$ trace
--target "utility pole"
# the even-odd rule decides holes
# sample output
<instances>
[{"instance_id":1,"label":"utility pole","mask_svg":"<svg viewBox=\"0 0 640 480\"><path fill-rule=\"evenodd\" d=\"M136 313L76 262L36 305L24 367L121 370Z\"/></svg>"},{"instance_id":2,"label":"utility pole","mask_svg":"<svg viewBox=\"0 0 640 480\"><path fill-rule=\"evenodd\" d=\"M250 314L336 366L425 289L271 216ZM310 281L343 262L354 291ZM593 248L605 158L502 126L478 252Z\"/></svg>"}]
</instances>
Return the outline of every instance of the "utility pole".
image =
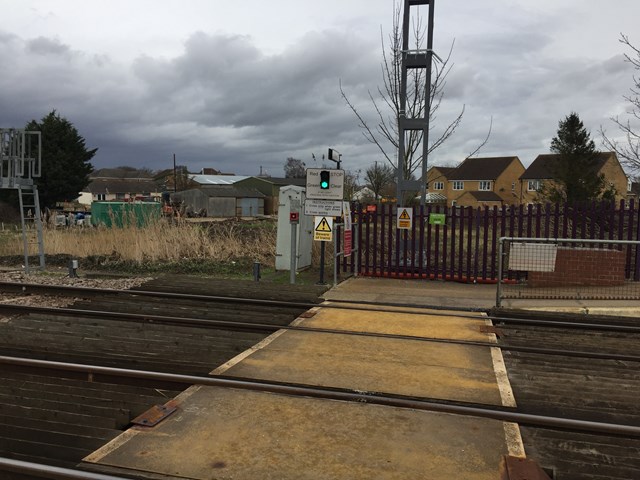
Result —
<instances>
[{"instance_id":1,"label":"utility pole","mask_svg":"<svg viewBox=\"0 0 640 480\"><path fill-rule=\"evenodd\" d=\"M174 181L174 193L177 192L177 178L176 159L176 155L174 152L173 157L173 163Z\"/></svg>"}]
</instances>

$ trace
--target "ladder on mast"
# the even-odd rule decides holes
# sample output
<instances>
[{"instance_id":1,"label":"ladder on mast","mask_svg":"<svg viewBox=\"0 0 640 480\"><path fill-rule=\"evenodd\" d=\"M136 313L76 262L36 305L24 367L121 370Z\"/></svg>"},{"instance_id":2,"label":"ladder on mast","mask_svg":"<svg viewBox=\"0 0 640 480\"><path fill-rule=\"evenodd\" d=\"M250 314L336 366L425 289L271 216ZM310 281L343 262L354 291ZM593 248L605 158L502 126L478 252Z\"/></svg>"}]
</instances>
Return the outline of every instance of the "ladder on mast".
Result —
<instances>
[{"instance_id":1,"label":"ladder on mast","mask_svg":"<svg viewBox=\"0 0 640 480\"><path fill-rule=\"evenodd\" d=\"M43 227L39 202L38 190L36 185L18 185L18 191L24 252L24 265L25 273L30 273L29 256L32 246L37 245L37 251L39 259L39 266L40 270L44 270L45 266L45 258L43 236Z\"/></svg>"}]
</instances>

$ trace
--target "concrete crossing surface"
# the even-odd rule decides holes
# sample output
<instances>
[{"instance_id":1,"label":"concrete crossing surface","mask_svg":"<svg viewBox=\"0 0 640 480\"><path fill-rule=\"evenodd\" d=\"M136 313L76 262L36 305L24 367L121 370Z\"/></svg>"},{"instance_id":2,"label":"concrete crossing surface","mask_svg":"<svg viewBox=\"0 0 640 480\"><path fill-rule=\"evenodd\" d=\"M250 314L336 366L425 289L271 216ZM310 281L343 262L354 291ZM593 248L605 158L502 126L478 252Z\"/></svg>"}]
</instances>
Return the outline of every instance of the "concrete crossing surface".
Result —
<instances>
[{"instance_id":1,"label":"concrete crossing surface","mask_svg":"<svg viewBox=\"0 0 640 480\"><path fill-rule=\"evenodd\" d=\"M154 427L134 427L84 459L84 468L108 473L133 475L137 478L238 479L472 479L500 479L500 465L503 455L525 456L518 425L490 419L382 405L215 387L193 386L176 398L177 412ZM213 371L212 375L371 392L395 397L508 408L516 406L499 349L485 344L496 343L495 335L485 332L487 321L484 314L410 308L377 309L363 304L358 308L356 292L350 304L327 302L295 320L294 325L331 330L327 332L281 330ZM482 346L428 340L479 341Z\"/></svg>"}]
</instances>

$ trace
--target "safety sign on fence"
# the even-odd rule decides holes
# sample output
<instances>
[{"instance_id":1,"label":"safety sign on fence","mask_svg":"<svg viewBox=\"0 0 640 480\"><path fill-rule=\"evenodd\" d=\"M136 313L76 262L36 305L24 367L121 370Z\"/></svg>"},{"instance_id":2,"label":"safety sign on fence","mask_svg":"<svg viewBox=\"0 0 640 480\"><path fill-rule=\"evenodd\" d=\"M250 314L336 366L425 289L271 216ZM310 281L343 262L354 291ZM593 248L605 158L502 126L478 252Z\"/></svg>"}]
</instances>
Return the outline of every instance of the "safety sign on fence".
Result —
<instances>
[{"instance_id":1,"label":"safety sign on fence","mask_svg":"<svg viewBox=\"0 0 640 480\"><path fill-rule=\"evenodd\" d=\"M333 223L333 217L320 216L316 216L314 219L314 241L332 241Z\"/></svg>"},{"instance_id":2,"label":"safety sign on fence","mask_svg":"<svg viewBox=\"0 0 640 480\"><path fill-rule=\"evenodd\" d=\"M343 202L344 231L343 253L345 257L349 257L351 255L352 247L352 229L351 214L349 202Z\"/></svg>"},{"instance_id":3,"label":"safety sign on fence","mask_svg":"<svg viewBox=\"0 0 640 480\"><path fill-rule=\"evenodd\" d=\"M397 213L397 229L412 229L413 208L398 208Z\"/></svg>"}]
</instances>

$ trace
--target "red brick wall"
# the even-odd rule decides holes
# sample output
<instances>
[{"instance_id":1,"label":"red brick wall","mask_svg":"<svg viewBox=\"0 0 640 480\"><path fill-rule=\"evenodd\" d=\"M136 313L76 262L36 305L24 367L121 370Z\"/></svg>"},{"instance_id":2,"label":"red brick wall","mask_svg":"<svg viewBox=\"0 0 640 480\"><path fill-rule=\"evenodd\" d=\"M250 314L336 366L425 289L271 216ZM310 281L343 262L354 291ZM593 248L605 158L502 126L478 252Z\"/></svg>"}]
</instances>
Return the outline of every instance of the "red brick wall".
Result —
<instances>
[{"instance_id":1,"label":"red brick wall","mask_svg":"<svg viewBox=\"0 0 640 480\"><path fill-rule=\"evenodd\" d=\"M620 285L625 282L625 252L616 250L576 248L558 248L554 272L529 272L528 284L532 287L594 286L609 286Z\"/></svg>"}]
</instances>

